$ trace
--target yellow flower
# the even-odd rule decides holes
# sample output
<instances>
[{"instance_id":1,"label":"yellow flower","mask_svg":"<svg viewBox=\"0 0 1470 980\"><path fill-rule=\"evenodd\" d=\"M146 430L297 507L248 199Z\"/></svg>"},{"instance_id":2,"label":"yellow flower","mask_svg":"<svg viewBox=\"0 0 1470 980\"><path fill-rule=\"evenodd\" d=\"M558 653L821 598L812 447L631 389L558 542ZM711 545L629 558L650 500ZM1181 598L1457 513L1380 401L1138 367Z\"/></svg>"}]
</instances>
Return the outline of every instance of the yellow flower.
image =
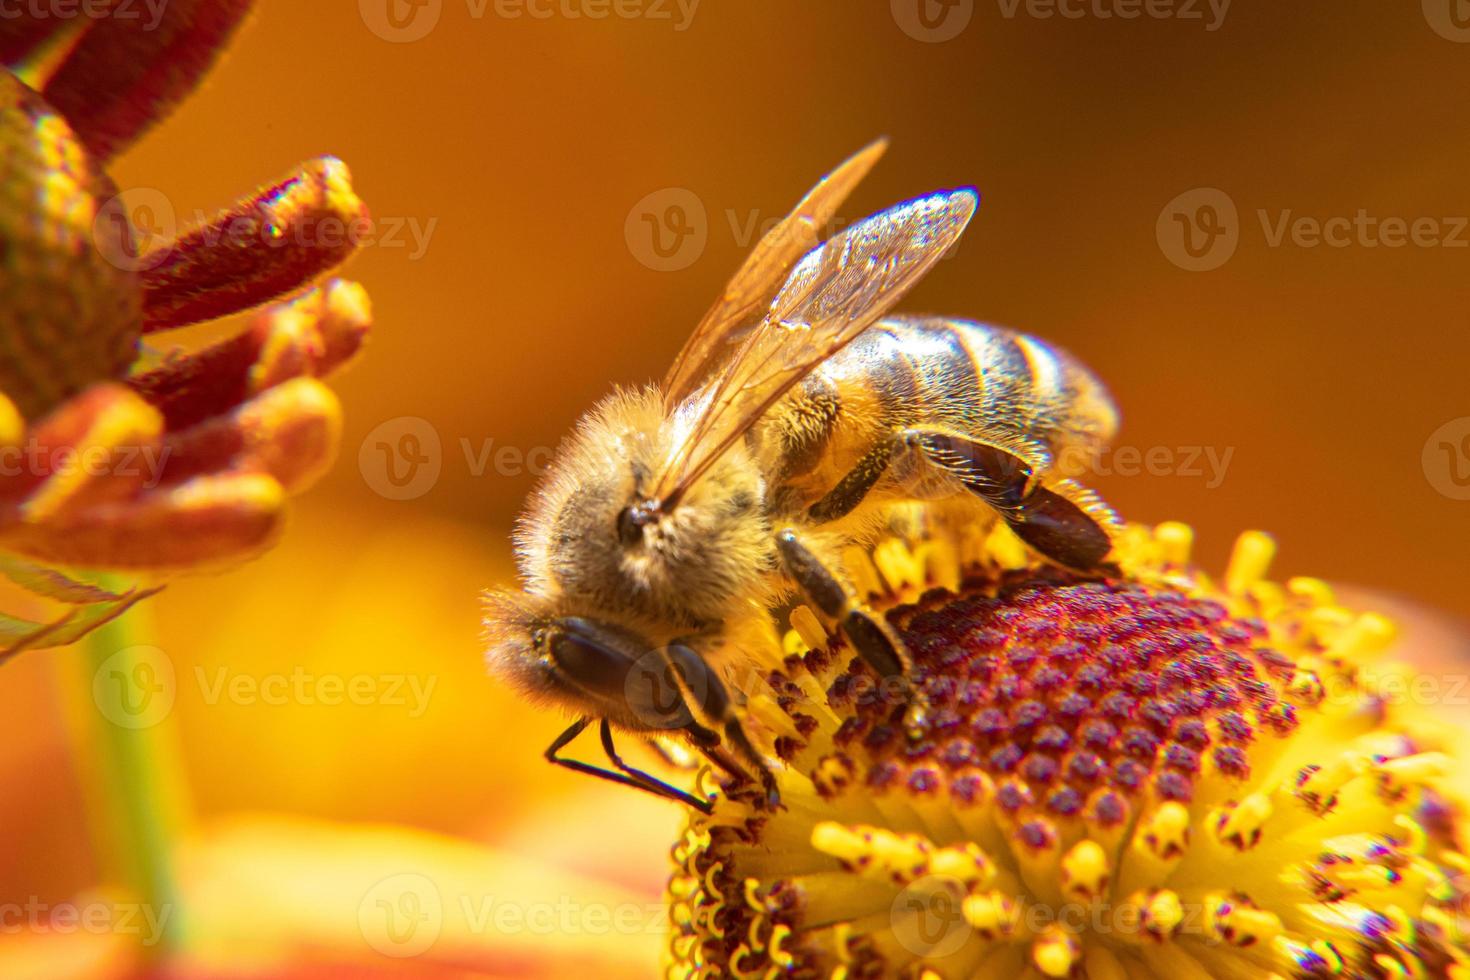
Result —
<instances>
[{"instance_id":1,"label":"yellow flower","mask_svg":"<svg viewBox=\"0 0 1470 980\"><path fill-rule=\"evenodd\" d=\"M927 707L917 719L803 609L795 612L784 659L749 697L747 710L777 757L784 809L767 813L741 787L717 793L713 815L694 813L673 852L671 976L1204 978L1468 976L1459 811L1439 791L1450 761L1370 661L1393 636L1385 617L1343 609L1321 580L1266 581L1274 545L1263 533L1243 534L1221 583L1188 565L1191 532L1169 523L1153 530L1130 526L1117 549L1119 575L1093 582L1039 566L1003 531L954 543L884 541L860 574L917 656L915 685Z\"/></svg>"}]
</instances>

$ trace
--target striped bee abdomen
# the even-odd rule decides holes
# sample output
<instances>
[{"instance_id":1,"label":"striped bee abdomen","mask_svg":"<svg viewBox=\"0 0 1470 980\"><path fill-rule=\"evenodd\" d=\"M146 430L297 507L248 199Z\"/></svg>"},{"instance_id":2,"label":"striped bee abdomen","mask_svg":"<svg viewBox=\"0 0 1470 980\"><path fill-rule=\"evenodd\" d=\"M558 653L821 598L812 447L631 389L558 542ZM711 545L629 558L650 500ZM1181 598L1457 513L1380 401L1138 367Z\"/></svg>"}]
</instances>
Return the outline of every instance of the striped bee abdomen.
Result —
<instances>
[{"instance_id":1,"label":"striped bee abdomen","mask_svg":"<svg viewBox=\"0 0 1470 980\"><path fill-rule=\"evenodd\" d=\"M759 436L773 481L804 501L827 490L894 433L918 429L943 431L1000 449L1041 473L1082 461L1111 437L1118 416L1103 386L1085 366L1057 347L1016 332L971 321L934 317L892 317L875 324L827 362L772 411ZM896 459L887 483L904 479L906 467Z\"/></svg>"}]
</instances>

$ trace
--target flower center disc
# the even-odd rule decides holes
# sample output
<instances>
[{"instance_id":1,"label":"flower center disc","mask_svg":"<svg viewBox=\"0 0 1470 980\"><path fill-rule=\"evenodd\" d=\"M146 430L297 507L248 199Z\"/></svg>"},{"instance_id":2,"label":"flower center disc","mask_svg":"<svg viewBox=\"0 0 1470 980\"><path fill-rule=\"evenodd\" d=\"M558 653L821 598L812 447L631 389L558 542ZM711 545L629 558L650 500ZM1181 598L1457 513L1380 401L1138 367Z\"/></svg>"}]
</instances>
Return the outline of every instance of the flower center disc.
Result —
<instances>
[{"instance_id":1,"label":"flower center disc","mask_svg":"<svg viewBox=\"0 0 1470 980\"><path fill-rule=\"evenodd\" d=\"M1444 758L1404 732L1385 697L1365 683L1360 661L1389 642L1387 621L1340 609L1323 583L1296 579L1286 588L1262 580L1270 539L1246 536L1222 588L1182 563L1173 526L1128 529L1118 580L1092 581L986 553L956 592L957 569L914 576L888 615L916 660L912 689L882 681L799 611L784 662L748 700L747 713L770 733L785 809L768 813L744 787L726 787L710 817L696 814L674 850L672 976L734 975L991 977L1434 976L1467 960L1459 909L1464 861L1451 838L1456 818L1435 788Z\"/></svg>"}]
</instances>

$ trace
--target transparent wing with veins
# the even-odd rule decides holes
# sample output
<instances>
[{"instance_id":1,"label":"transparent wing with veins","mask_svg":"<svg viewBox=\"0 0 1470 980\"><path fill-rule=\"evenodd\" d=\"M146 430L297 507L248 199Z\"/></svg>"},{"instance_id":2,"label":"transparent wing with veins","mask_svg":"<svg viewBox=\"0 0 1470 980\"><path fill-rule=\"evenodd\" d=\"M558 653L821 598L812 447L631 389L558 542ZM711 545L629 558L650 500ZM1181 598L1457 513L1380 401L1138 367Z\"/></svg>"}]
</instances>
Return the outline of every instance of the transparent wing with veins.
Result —
<instances>
[{"instance_id":1,"label":"transparent wing with veins","mask_svg":"<svg viewBox=\"0 0 1470 980\"><path fill-rule=\"evenodd\" d=\"M787 278L766 313L702 396L699 414L653 484L651 497L665 508L675 505L685 490L795 384L888 312L957 241L975 211L977 196L971 189L931 193L872 216L807 253Z\"/></svg>"},{"instance_id":2,"label":"transparent wing with veins","mask_svg":"<svg viewBox=\"0 0 1470 980\"><path fill-rule=\"evenodd\" d=\"M680 404L736 350L735 346L762 317L794 264L818 244L820 231L886 150L887 142L881 138L854 154L821 180L782 221L762 237L719 298L706 313L674 361L664 383L665 410L670 412Z\"/></svg>"}]
</instances>

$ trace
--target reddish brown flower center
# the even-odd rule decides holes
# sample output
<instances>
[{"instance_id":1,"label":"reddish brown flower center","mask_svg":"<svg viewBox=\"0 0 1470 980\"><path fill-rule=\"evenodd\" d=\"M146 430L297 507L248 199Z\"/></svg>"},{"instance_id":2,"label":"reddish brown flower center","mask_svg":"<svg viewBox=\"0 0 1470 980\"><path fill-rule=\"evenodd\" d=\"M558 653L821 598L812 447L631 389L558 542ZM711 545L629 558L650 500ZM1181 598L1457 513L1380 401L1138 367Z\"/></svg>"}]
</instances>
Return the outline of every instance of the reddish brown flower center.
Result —
<instances>
[{"instance_id":1,"label":"reddish brown flower center","mask_svg":"<svg viewBox=\"0 0 1470 980\"><path fill-rule=\"evenodd\" d=\"M916 659L915 680L930 706L916 730L856 660L828 690L832 703L852 711L835 738L838 745L863 757L866 782L877 791L902 785L917 794L947 791L961 803L972 803L989 775L1002 809L1017 815L1038 811L1062 817L1084 814L1105 826L1126 818L1125 800L1150 787L1159 799L1188 802L1206 754L1219 772L1241 780L1250 774L1244 748L1262 731L1285 736L1297 725L1295 710L1276 693L1295 671L1294 663L1265 644L1266 629L1259 621L1232 619L1218 602L1116 582L1087 582L1059 577L1039 580L1033 574L1002 584L994 594L961 595L938 591L889 613Z\"/></svg>"}]
</instances>

